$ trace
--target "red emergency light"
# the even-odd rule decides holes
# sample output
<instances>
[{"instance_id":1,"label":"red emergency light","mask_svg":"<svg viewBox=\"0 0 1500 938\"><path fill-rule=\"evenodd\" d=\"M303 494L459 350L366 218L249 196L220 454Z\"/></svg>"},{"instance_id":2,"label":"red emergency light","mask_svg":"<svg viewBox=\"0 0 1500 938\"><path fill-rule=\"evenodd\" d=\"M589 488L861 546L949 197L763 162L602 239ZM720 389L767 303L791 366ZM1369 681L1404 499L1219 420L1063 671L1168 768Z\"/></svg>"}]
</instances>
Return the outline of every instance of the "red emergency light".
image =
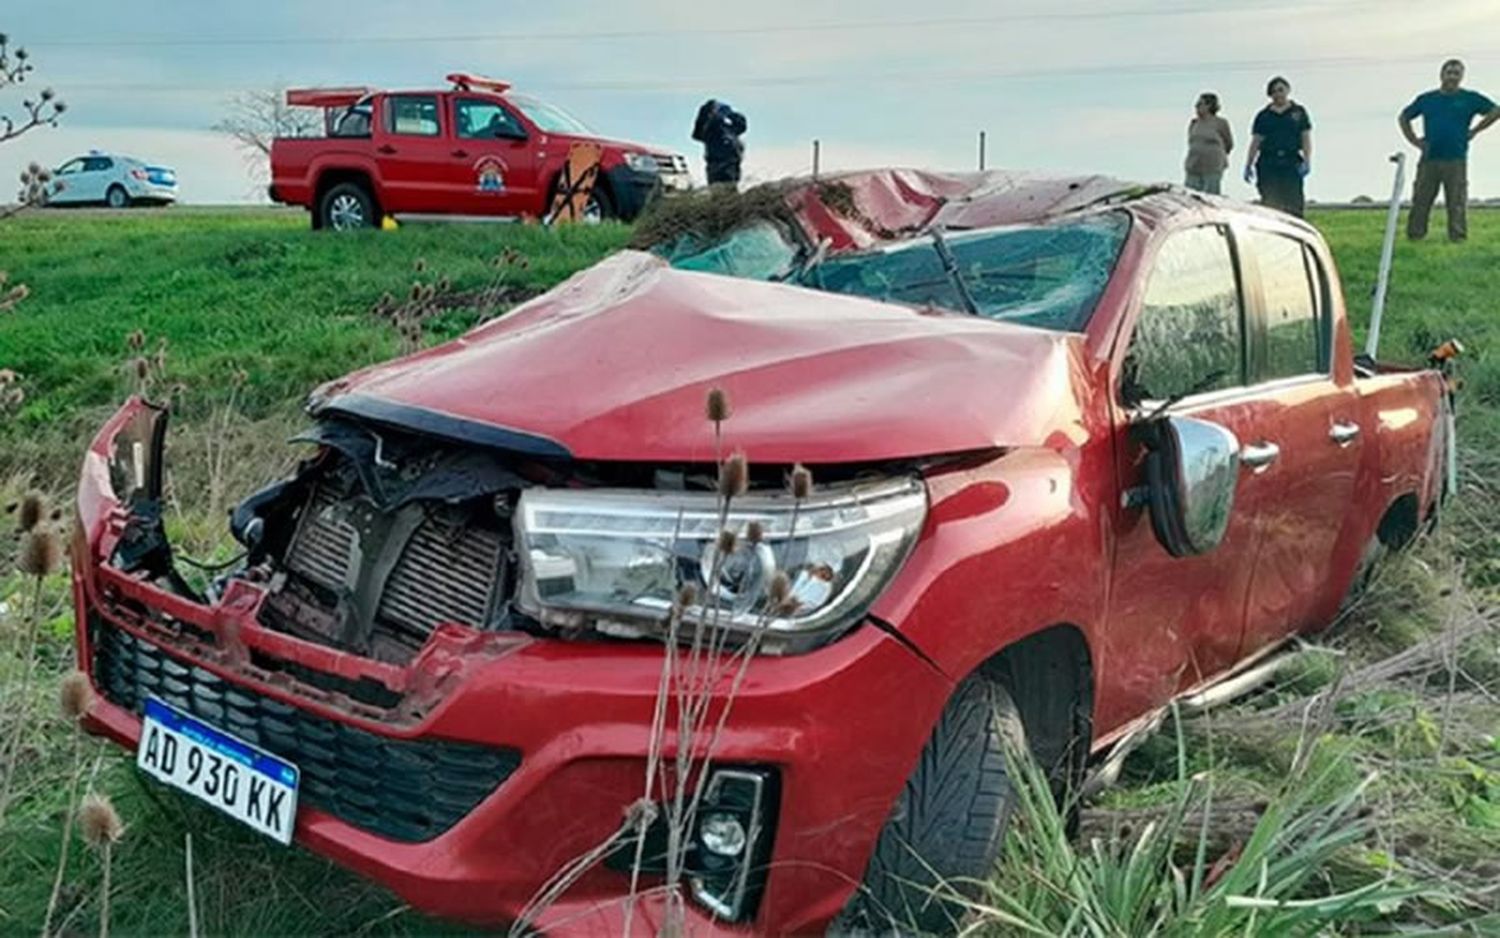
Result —
<instances>
[{"instance_id":1,"label":"red emergency light","mask_svg":"<svg viewBox=\"0 0 1500 938\"><path fill-rule=\"evenodd\" d=\"M458 91L484 90L503 94L513 86L511 82L472 75L465 73L449 73L446 78L454 87Z\"/></svg>"}]
</instances>

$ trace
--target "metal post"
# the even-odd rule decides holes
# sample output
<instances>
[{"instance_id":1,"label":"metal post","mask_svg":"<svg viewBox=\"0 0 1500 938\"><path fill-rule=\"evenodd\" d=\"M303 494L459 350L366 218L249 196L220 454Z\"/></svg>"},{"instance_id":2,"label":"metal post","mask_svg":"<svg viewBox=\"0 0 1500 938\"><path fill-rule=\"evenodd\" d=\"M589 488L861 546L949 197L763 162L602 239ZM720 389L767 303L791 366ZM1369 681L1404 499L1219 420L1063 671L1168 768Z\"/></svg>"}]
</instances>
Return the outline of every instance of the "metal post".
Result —
<instances>
[{"instance_id":1,"label":"metal post","mask_svg":"<svg viewBox=\"0 0 1500 938\"><path fill-rule=\"evenodd\" d=\"M1375 293L1372 305L1371 318L1364 354L1373 359L1377 356L1382 321L1387 292L1404 182L1405 152L1398 152L1389 158L1396 166L1392 194L1388 211Z\"/></svg>"},{"instance_id":2,"label":"metal post","mask_svg":"<svg viewBox=\"0 0 1500 938\"><path fill-rule=\"evenodd\" d=\"M818 178L820 167L820 141L815 138L812 142L812 175L814 179Z\"/></svg>"},{"instance_id":3,"label":"metal post","mask_svg":"<svg viewBox=\"0 0 1500 938\"><path fill-rule=\"evenodd\" d=\"M980 171L986 170L986 131L980 130L978 137L978 167Z\"/></svg>"}]
</instances>

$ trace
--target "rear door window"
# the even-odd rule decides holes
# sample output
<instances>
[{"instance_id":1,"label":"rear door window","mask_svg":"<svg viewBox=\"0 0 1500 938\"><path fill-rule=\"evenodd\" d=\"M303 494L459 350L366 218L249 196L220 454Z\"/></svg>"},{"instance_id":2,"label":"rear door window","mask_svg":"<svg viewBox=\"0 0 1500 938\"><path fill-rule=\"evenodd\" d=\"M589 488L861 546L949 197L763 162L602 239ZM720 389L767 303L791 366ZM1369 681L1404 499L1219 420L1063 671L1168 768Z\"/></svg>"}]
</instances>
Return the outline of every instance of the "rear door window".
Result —
<instances>
[{"instance_id":1,"label":"rear door window","mask_svg":"<svg viewBox=\"0 0 1500 938\"><path fill-rule=\"evenodd\" d=\"M1127 353L1122 380L1122 399L1131 405L1239 386L1245 381L1243 307L1235 259L1227 230L1219 226L1207 226L1175 232L1163 243L1153 263L1142 304Z\"/></svg>"},{"instance_id":2,"label":"rear door window","mask_svg":"<svg viewBox=\"0 0 1500 938\"><path fill-rule=\"evenodd\" d=\"M1254 254L1260 277L1264 325L1264 344L1258 374L1258 379L1267 381L1320 373L1326 370L1319 288L1308 264L1315 263L1301 240L1269 232L1253 230L1246 233L1246 244Z\"/></svg>"},{"instance_id":3,"label":"rear door window","mask_svg":"<svg viewBox=\"0 0 1500 938\"><path fill-rule=\"evenodd\" d=\"M392 95L387 98L387 130L393 134L434 137L440 134L438 98L434 95Z\"/></svg>"}]
</instances>

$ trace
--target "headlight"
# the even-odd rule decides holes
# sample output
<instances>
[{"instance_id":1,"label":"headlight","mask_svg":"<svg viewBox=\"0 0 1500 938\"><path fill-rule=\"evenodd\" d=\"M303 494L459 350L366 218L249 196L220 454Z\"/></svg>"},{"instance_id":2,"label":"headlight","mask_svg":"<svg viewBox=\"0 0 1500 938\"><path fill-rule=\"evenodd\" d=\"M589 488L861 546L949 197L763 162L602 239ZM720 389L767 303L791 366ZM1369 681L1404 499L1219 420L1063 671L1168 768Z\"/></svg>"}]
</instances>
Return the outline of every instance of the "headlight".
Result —
<instances>
[{"instance_id":1,"label":"headlight","mask_svg":"<svg viewBox=\"0 0 1500 938\"><path fill-rule=\"evenodd\" d=\"M634 171L644 173L659 173L659 166L655 157L647 153L627 152L624 156L626 165Z\"/></svg>"},{"instance_id":2,"label":"headlight","mask_svg":"<svg viewBox=\"0 0 1500 938\"><path fill-rule=\"evenodd\" d=\"M697 601L684 611L684 618L745 636L760 635L765 651L799 650L828 641L856 623L903 562L926 516L925 491L915 479L829 490L796 504L790 495L749 495L734 499L727 517L721 517L719 500L713 494L529 488L522 494L515 521L523 575L520 608L545 623L567 626L590 625L606 633L633 636L663 634L680 587L691 584ZM786 573L794 602L775 610L766 590L777 571ZM721 557L717 537L725 528L738 534L733 552ZM753 520L764 531L759 543L751 543L745 533Z\"/></svg>"}]
</instances>

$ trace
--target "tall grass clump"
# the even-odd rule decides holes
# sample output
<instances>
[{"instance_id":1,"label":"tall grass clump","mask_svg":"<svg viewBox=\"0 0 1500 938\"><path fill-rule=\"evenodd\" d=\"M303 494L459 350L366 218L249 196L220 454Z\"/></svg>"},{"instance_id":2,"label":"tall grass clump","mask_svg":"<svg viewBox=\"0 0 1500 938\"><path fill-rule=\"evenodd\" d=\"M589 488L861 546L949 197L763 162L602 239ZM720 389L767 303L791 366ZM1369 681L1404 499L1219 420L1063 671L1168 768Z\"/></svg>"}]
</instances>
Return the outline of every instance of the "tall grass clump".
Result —
<instances>
[{"instance_id":1,"label":"tall grass clump","mask_svg":"<svg viewBox=\"0 0 1500 938\"><path fill-rule=\"evenodd\" d=\"M1338 758L1325 754L1305 760L1264 807L1248 836L1224 848L1214 845L1215 772L1179 777L1176 797L1139 828L1075 843L1043 771L1028 757L1012 748L1008 755L1017 803L998 871L970 900L956 883L945 886L943 898L963 904L971 914L966 933L1094 938L1098 936L1177 936L1314 935L1370 922L1392 913L1418 891L1390 875L1341 891L1326 876L1343 854L1357 850L1376 833L1364 807L1373 772L1351 783ZM1186 765L1186 743L1179 734L1180 765Z\"/></svg>"}]
</instances>

